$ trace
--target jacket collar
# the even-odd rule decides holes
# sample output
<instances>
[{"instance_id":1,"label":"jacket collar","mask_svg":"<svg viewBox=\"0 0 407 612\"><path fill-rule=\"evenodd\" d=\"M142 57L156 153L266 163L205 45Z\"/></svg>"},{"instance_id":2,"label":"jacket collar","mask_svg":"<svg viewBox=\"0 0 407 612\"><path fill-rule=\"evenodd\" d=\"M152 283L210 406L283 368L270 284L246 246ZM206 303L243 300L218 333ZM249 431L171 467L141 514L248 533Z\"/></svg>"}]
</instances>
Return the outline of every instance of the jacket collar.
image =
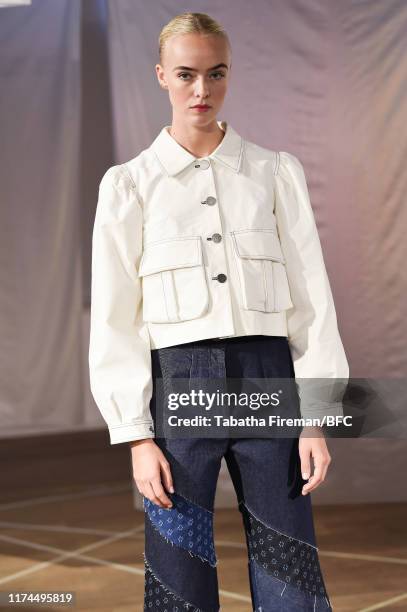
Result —
<instances>
[{"instance_id":1,"label":"jacket collar","mask_svg":"<svg viewBox=\"0 0 407 612\"><path fill-rule=\"evenodd\" d=\"M168 132L169 126L164 126L151 145L151 146L168 175L173 176L177 174L198 159L177 142ZM242 160L243 146L244 142L242 138L231 126L227 121L217 121L218 125L225 133L223 139L214 151L204 158L214 159L233 169L235 172L239 172Z\"/></svg>"}]
</instances>

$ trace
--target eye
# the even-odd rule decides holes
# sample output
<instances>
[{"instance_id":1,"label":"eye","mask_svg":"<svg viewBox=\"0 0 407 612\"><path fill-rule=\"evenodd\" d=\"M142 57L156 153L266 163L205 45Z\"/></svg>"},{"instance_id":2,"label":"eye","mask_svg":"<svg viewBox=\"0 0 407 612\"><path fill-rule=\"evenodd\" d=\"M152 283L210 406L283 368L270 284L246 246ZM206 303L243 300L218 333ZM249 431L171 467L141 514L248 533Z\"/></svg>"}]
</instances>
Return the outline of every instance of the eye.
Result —
<instances>
[{"instance_id":1,"label":"eye","mask_svg":"<svg viewBox=\"0 0 407 612\"><path fill-rule=\"evenodd\" d=\"M218 71L210 74L211 78L214 77L213 81L214 80L220 80L225 77L225 75L222 71ZM177 75L180 79L185 81L190 80L189 77L193 76L189 73L186 72L182 72Z\"/></svg>"},{"instance_id":2,"label":"eye","mask_svg":"<svg viewBox=\"0 0 407 612\"><path fill-rule=\"evenodd\" d=\"M216 80L219 80L225 76L225 74L223 72L219 71L218 72L212 73L211 76L219 75L219 78L214 79Z\"/></svg>"},{"instance_id":3,"label":"eye","mask_svg":"<svg viewBox=\"0 0 407 612\"><path fill-rule=\"evenodd\" d=\"M182 80L189 80L187 79L181 78L181 77L185 76L187 77L191 76L190 73L183 72L185 73L179 73L177 76Z\"/></svg>"}]
</instances>

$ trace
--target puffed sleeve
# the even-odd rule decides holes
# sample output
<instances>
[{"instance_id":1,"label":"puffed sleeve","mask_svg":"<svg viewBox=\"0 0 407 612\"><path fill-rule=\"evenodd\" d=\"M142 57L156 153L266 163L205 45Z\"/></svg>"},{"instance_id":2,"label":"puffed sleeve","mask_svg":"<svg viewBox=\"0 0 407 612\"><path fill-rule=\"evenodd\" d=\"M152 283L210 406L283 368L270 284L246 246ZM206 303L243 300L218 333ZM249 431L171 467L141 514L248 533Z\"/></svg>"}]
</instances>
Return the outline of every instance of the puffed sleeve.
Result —
<instances>
[{"instance_id":1,"label":"puffed sleeve","mask_svg":"<svg viewBox=\"0 0 407 612\"><path fill-rule=\"evenodd\" d=\"M152 393L151 358L149 332L141 317L141 305L142 299L141 282L137 270L142 251L142 209L136 194L135 187L122 164L109 168L101 179L92 237L91 305L89 355L90 388L95 401L108 427L111 444L154 437L154 426L149 406Z\"/></svg>"},{"instance_id":2,"label":"puffed sleeve","mask_svg":"<svg viewBox=\"0 0 407 612\"><path fill-rule=\"evenodd\" d=\"M294 366L296 382L300 400L301 416L320 418L324 415L343 416L342 398L348 382L349 368L339 331L333 297L323 257L322 249L312 208L303 167L298 158L287 152L278 152L275 170L275 212L279 236L285 260L293 307L287 311L288 338Z\"/></svg>"}]
</instances>

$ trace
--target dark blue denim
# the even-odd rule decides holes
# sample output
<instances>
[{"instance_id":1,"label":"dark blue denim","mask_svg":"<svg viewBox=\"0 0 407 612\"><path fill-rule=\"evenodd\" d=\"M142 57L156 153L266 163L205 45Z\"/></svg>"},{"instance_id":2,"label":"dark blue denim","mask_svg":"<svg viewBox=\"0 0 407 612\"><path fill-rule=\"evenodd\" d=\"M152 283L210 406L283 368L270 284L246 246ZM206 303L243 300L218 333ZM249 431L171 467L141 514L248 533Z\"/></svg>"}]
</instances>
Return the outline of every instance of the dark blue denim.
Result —
<instances>
[{"instance_id":1,"label":"dark blue denim","mask_svg":"<svg viewBox=\"0 0 407 612\"><path fill-rule=\"evenodd\" d=\"M328 611L332 609L319 562L310 495L302 496L301 491L305 482L302 478L297 438L155 438L170 464L176 493L168 494L174 504L170 510L163 509L144 498L145 522L145 587L144 610L151 612L179 612L186 609L195 612L218 612L220 608L213 529L214 503L216 488L221 462L224 456L234 487L247 543L249 577L253 612ZM153 394L150 406L154 421L156 417L156 382L158 378L253 378L294 377L293 363L287 338L278 336L245 336L220 340L211 339L152 350Z\"/></svg>"}]
</instances>

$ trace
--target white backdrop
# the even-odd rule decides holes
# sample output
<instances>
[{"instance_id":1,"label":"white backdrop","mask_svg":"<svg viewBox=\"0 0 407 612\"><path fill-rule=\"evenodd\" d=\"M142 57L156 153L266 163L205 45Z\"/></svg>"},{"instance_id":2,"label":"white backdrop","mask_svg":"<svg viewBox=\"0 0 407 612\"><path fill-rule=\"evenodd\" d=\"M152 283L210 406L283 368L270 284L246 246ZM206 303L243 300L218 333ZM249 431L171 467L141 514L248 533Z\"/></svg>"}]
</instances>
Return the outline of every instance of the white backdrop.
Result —
<instances>
[{"instance_id":1,"label":"white backdrop","mask_svg":"<svg viewBox=\"0 0 407 612\"><path fill-rule=\"evenodd\" d=\"M86 0L106 19L107 29L94 34L108 37L110 88L95 98L95 123L102 103L112 100L112 126L101 122L92 128L100 137L81 149L80 71L82 66L80 38L81 0L33 0L32 5L0 9L0 117L2 141L0 164L1 203L0 222L0 341L0 425L3 436L81 429L103 423L90 395L87 370L89 266L82 263L87 261L98 186L89 175L86 203L79 195L79 167L100 162L100 140L114 141L114 155L101 167L99 180L107 165L128 160L150 144L164 124L172 122L168 94L159 87L153 67L158 60L158 34L171 17L186 10L207 12L226 26L233 48L232 83L219 119L226 119L246 138L273 149L291 151L303 161L336 304L340 329L353 377L406 377L407 368L406 334L407 242L404 235L407 224L406 185L407 4L401 0L371 3L360 0L277 0L182 2L171 0ZM371 440L368 455L382 460L373 475L368 463L362 481L373 488L384 460L396 470L403 470L404 440L386 445L386 440ZM363 461L365 444L357 441L333 441L333 453L341 453L338 483L352 470L340 448L353 448L352 459ZM83 77L88 86L106 58L95 54ZM406 494L399 488L387 491L390 497ZM355 496L361 483L353 482Z\"/></svg>"},{"instance_id":2,"label":"white backdrop","mask_svg":"<svg viewBox=\"0 0 407 612\"><path fill-rule=\"evenodd\" d=\"M0 175L1 195L0 230L0 339L0 423L2 435L9 435L59 430L81 423L83 418L83 398L86 382L82 360L81 333L82 304L78 191L80 117L79 113L80 55L79 51L80 7L78 0L43 0L30 6L0 9L0 105L1 143Z\"/></svg>"}]
</instances>

